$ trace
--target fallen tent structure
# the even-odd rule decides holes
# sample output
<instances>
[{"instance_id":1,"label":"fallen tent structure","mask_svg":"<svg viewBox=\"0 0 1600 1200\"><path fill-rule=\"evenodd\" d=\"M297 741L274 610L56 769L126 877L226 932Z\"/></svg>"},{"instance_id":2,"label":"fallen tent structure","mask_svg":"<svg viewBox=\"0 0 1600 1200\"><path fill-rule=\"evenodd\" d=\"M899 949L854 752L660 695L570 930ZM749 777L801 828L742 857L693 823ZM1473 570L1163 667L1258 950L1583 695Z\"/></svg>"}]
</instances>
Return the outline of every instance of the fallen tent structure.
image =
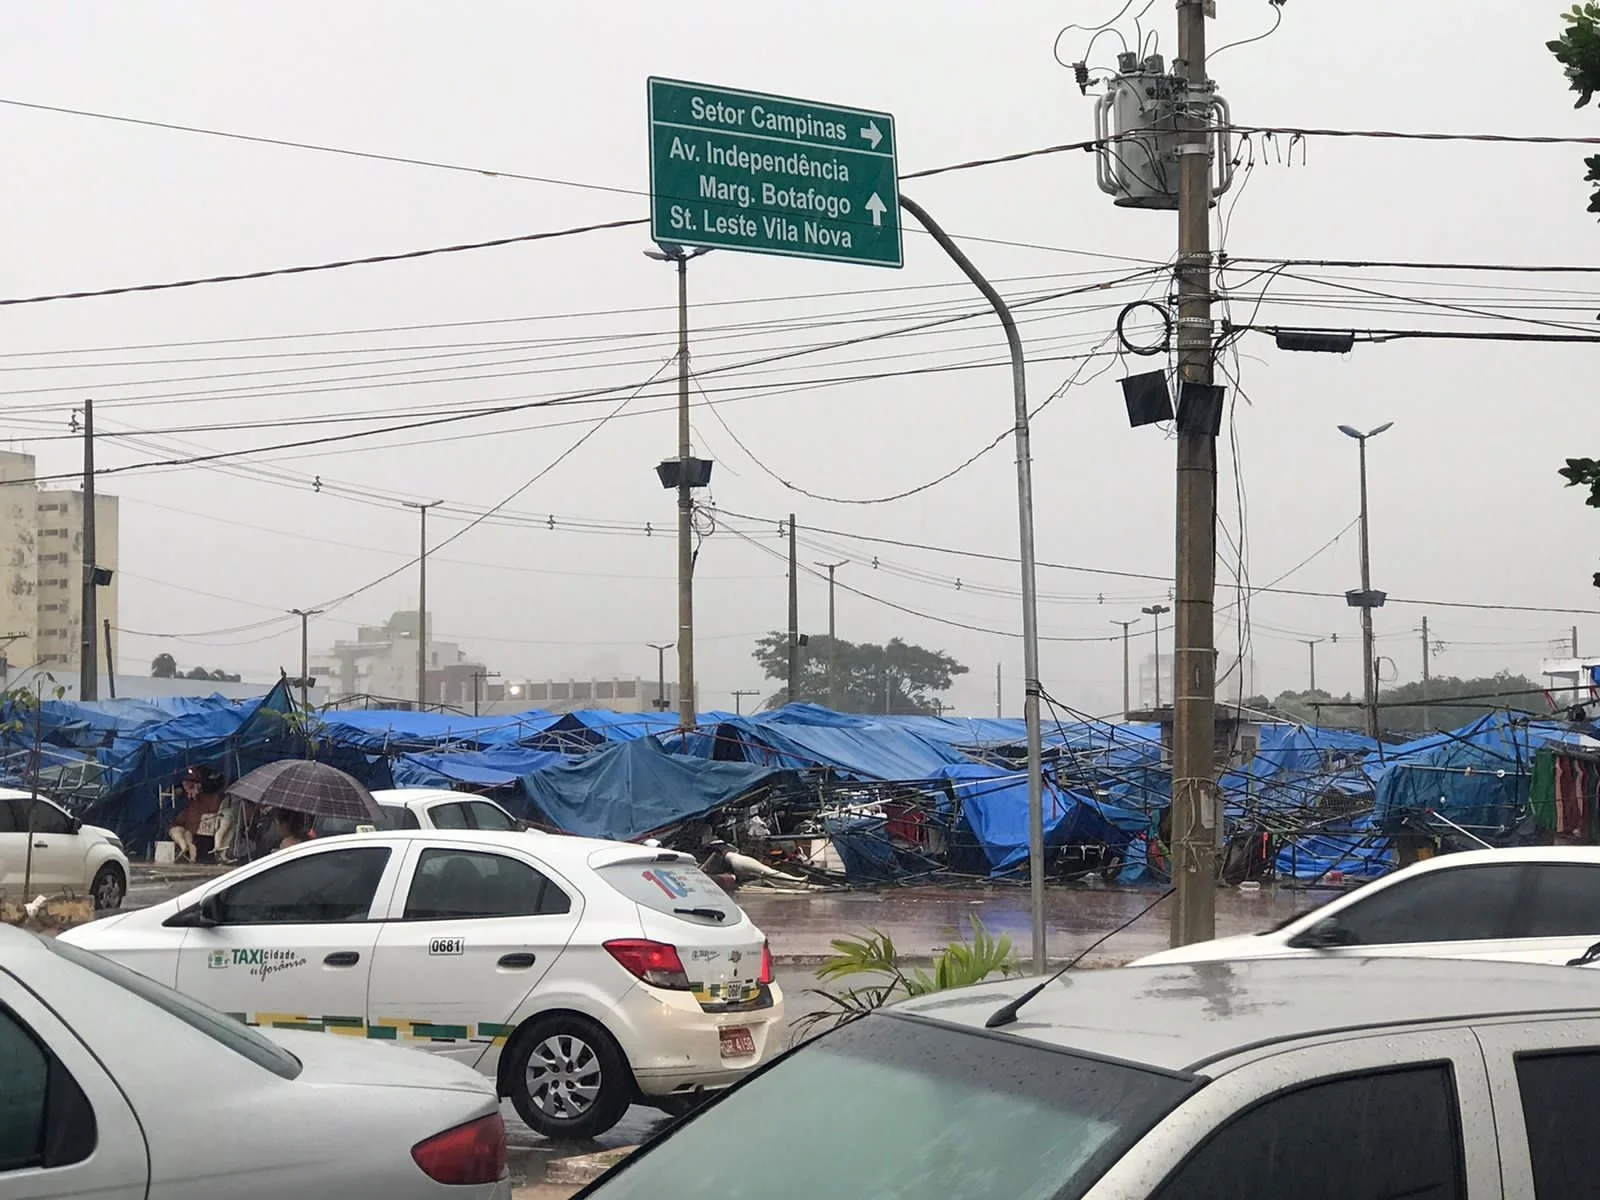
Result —
<instances>
[{"instance_id":1,"label":"fallen tent structure","mask_svg":"<svg viewBox=\"0 0 1600 1200\"><path fill-rule=\"evenodd\" d=\"M696 851L713 832L769 856L805 860L811 870L855 883L1026 877L1028 816L1023 722L1008 719L844 714L806 703L752 715L707 712L696 727L681 731L673 713L540 712L487 717L385 710L339 711L308 719L294 713L288 689L279 686L260 699L13 703L0 717L0 782L25 787L33 779L80 814L120 832L136 853L166 826L161 794L191 762L212 765L231 778L279 757L313 757L330 762L376 788L394 783L491 793L511 811L556 829L622 839L654 837ZM1600 788L1600 746L1577 726L1499 714L1457 731L1384 746L1353 733L1282 723L1256 723L1256 743L1219 778L1225 818L1221 879L1292 879L1308 885L1370 877L1392 868L1396 841L1441 831L1500 844L1569 818L1538 818L1532 772L1541 750L1573 746ZM1055 878L1101 877L1109 882L1165 882L1171 779L1161 726L1074 717L1044 725L1047 870ZM1600 799L1592 805L1595 840L1600 840Z\"/></svg>"},{"instance_id":2,"label":"fallen tent structure","mask_svg":"<svg viewBox=\"0 0 1600 1200\"><path fill-rule=\"evenodd\" d=\"M667 752L655 739L641 738L612 745L585 758L532 773L524 781L531 813L551 826L567 833L618 840L636 840L710 815L724 808L746 800L789 775L782 770L729 762L712 762Z\"/></svg>"}]
</instances>

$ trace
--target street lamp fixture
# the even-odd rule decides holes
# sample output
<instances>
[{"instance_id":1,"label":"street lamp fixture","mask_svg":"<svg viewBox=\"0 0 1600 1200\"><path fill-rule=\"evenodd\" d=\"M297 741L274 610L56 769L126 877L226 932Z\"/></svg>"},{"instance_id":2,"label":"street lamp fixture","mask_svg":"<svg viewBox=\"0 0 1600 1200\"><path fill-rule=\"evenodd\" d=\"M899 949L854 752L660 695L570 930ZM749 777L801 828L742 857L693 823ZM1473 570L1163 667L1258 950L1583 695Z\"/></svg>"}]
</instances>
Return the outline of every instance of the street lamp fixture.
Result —
<instances>
[{"instance_id":1,"label":"street lamp fixture","mask_svg":"<svg viewBox=\"0 0 1600 1200\"><path fill-rule=\"evenodd\" d=\"M659 644L651 643L646 646L658 652L658 695L654 702L654 706L658 712L666 712L670 707L665 690L665 680L664 657L666 652L674 648L674 643Z\"/></svg>"},{"instance_id":2,"label":"street lamp fixture","mask_svg":"<svg viewBox=\"0 0 1600 1200\"><path fill-rule=\"evenodd\" d=\"M1155 678L1155 708L1159 709L1161 705L1160 686L1161 669L1159 636L1160 624L1160 616L1172 611L1167 605L1156 604L1141 608L1142 613L1152 617L1154 624Z\"/></svg>"},{"instance_id":3,"label":"street lamp fixture","mask_svg":"<svg viewBox=\"0 0 1600 1200\"><path fill-rule=\"evenodd\" d=\"M1359 449L1360 526L1360 554L1361 588L1346 592L1347 605L1360 609L1363 646L1363 691L1366 733L1371 739L1378 736L1376 669L1374 659L1374 638L1372 622L1372 608L1383 606L1387 594L1373 589L1371 583L1366 443L1392 427L1393 422L1387 422L1365 432L1348 425L1338 425L1339 432L1357 441Z\"/></svg>"}]
</instances>

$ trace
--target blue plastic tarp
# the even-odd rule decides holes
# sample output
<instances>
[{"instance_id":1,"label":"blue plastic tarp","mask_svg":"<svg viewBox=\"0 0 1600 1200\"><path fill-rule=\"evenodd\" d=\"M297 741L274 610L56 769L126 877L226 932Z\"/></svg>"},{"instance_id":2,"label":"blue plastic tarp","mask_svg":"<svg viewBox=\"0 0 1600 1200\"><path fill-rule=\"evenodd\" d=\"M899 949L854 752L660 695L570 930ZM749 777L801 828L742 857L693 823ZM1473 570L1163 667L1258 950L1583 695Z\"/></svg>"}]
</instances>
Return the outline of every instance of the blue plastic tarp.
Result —
<instances>
[{"instance_id":1,"label":"blue plastic tarp","mask_svg":"<svg viewBox=\"0 0 1600 1200\"><path fill-rule=\"evenodd\" d=\"M529 774L522 781L532 808L549 823L569 833L629 841L705 815L783 776L781 771L742 763L716 762L668 753L653 739L643 738L614 745L577 761Z\"/></svg>"},{"instance_id":2,"label":"blue plastic tarp","mask_svg":"<svg viewBox=\"0 0 1600 1200\"><path fill-rule=\"evenodd\" d=\"M323 716L317 736L374 753L422 751L453 745L478 746L513 743L535 736L561 719L557 715L537 710L512 715L477 718L445 713L379 709L331 712Z\"/></svg>"},{"instance_id":3,"label":"blue plastic tarp","mask_svg":"<svg viewBox=\"0 0 1600 1200\"><path fill-rule=\"evenodd\" d=\"M1490 840L1511 832L1527 809L1533 759L1541 745L1573 737L1569 727L1556 722L1532 721L1495 712L1455 731L1427 736L1401 746L1385 749L1379 762L1366 767L1375 780L1377 824L1387 832L1399 832L1408 817L1424 819L1431 811Z\"/></svg>"},{"instance_id":4,"label":"blue plastic tarp","mask_svg":"<svg viewBox=\"0 0 1600 1200\"><path fill-rule=\"evenodd\" d=\"M961 803L959 847L966 842L981 860L951 865L997 877L1011 873L1026 865L1029 852L1029 815L1027 778L992 768L962 771L953 785ZM1048 784L1043 795L1046 850L1074 844L1126 846L1136 832L1147 828L1150 820L1141 813L1100 802L1086 793L1066 791ZM993 772L986 776L978 771Z\"/></svg>"},{"instance_id":5,"label":"blue plastic tarp","mask_svg":"<svg viewBox=\"0 0 1600 1200\"><path fill-rule=\"evenodd\" d=\"M400 786L448 786L458 783L491 788L517 786L529 774L566 763L570 759L558 753L516 746L506 746L477 751L449 753L417 753L404 755L397 759L394 768L397 779L403 776L408 782ZM409 783L413 779L427 780L417 784Z\"/></svg>"},{"instance_id":6,"label":"blue plastic tarp","mask_svg":"<svg viewBox=\"0 0 1600 1200\"><path fill-rule=\"evenodd\" d=\"M1275 864L1278 876L1306 881L1327 881L1337 876L1353 879L1376 878L1394 869L1395 857L1388 839L1381 835L1372 817L1361 817L1312 835L1295 838L1280 847Z\"/></svg>"},{"instance_id":7,"label":"blue plastic tarp","mask_svg":"<svg viewBox=\"0 0 1600 1200\"><path fill-rule=\"evenodd\" d=\"M828 769L848 778L866 781L907 782L928 780L943 766L971 762L965 754L889 722L834 712L811 705L795 705L755 717L726 717L712 726L669 739L669 744L687 754L724 761L741 761L794 770Z\"/></svg>"}]
</instances>

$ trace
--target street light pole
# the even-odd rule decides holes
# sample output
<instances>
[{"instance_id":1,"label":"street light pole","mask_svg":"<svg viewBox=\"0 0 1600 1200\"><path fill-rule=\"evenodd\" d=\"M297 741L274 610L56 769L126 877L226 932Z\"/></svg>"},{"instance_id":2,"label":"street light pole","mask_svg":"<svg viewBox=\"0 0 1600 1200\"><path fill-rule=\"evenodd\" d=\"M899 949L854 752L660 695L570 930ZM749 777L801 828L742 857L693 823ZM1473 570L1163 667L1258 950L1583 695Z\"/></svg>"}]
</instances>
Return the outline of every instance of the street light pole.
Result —
<instances>
[{"instance_id":1,"label":"street light pole","mask_svg":"<svg viewBox=\"0 0 1600 1200\"><path fill-rule=\"evenodd\" d=\"M664 657L666 651L673 648L673 643L658 644L650 643L648 647L657 651L658 657L658 694L655 704L657 711L664 712L670 707L667 701L665 691L665 680Z\"/></svg>"},{"instance_id":2,"label":"street light pole","mask_svg":"<svg viewBox=\"0 0 1600 1200\"><path fill-rule=\"evenodd\" d=\"M1008 305L951 238L923 208L902 194L900 206L913 215L991 304L1005 332L1012 368L1021 585L1024 692L1029 810L1029 855L1032 967L1035 974L1043 975L1047 961L1044 878L1045 865L1039 651L1033 495L1031 471L1031 419L1027 401L1024 348Z\"/></svg>"},{"instance_id":3,"label":"street light pole","mask_svg":"<svg viewBox=\"0 0 1600 1200\"><path fill-rule=\"evenodd\" d=\"M1132 620L1124 621L1114 619L1110 622L1122 628L1123 658L1123 714L1124 722L1128 720L1131 709L1130 696L1130 649L1129 632L1132 625L1138 623L1138 618Z\"/></svg>"},{"instance_id":4,"label":"street light pole","mask_svg":"<svg viewBox=\"0 0 1600 1200\"><path fill-rule=\"evenodd\" d=\"M1159 710L1161 703L1161 693L1160 684L1162 671L1160 662L1159 621L1160 616L1171 611L1170 607L1160 604L1156 604L1141 609L1142 613L1151 616L1154 622L1155 682L1155 709Z\"/></svg>"},{"instance_id":5,"label":"street light pole","mask_svg":"<svg viewBox=\"0 0 1600 1200\"><path fill-rule=\"evenodd\" d=\"M303 610L296 608L289 611L300 618L302 631L301 644L300 695L302 716L308 713L309 663L309 646L308 627L310 617L321 614L324 610Z\"/></svg>"},{"instance_id":6,"label":"street light pole","mask_svg":"<svg viewBox=\"0 0 1600 1200\"><path fill-rule=\"evenodd\" d=\"M419 584L418 619L418 669L417 696L418 712L423 711L426 704L427 689L428 623L426 589L427 576L426 569L428 550L426 527L426 517L429 509L441 505L444 501L420 502L402 501L404 507L417 509L420 519Z\"/></svg>"},{"instance_id":7,"label":"street light pole","mask_svg":"<svg viewBox=\"0 0 1600 1200\"><path fill-rule=\"evenodd\" d=\"M838 662L835 611L835 573L838 568L848 564L848 559L830 563L818 562L814 564L826 570L828 578L828 634L829 642L827 668L828 680L829 706L833 711L839 711L840 703L840 692L837 673Z\"/></svg>"},{"instance_id":8,"label":"street light pole","mask_svg":"<svg viewBox=\"0 0 1600 1200\"><path fill-rule=\"evenodd\" d=\"M694 562L692 521L693 505L691 467L692 449L689 399L690 363L687 278L687 261L710 251L708 247L690 248L663 245L659 251L644 251L648 258L676 263L678 290L678 470L677 490L678 514L678 621L679 707L681 728L689 729L695 724L693 573Z\"/></svg>"},{"instance_id":9,"label":"street light pole","mask_svg":"<svg viewBox=\"0 0 1600 1200\"><path fill-rule=\"evenodd\" d=\"M1339 426L1339 431L1358 442L1359 454L1360 516L1359 520L1361 587L1360 603L1362 638L1364 703L1367 737L1378 738L1378 728L1374 636L1371 616L1375 598L1371 587L1367 469L1367 441L1392 427L1393 422L1388 422L1364 433L1348 425Z\"/></svg>"}]
</instances>

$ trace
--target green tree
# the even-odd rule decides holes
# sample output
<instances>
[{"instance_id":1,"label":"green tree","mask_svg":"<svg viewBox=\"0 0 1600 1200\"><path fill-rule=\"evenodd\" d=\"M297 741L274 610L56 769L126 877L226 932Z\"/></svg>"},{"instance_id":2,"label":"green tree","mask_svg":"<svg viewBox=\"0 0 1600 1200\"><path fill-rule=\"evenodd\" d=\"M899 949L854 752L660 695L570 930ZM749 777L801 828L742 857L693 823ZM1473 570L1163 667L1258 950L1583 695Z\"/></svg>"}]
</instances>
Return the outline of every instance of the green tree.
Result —
<instances>
[{"instance_id":1,"label":"green tree","mask_svg":"<svg viewBox=\"0 0 1600 1200\"><path fill-rule=\"evenodd\" d=\"M1421 732L1425 707L1432 729L1458 729L1489 713L1507 709L1533 713L1546 711L1542 685L1521 675L1503 671L1493 676L1463 679L1451 676L1436 676L1429 681L1425 698L1420 680L1379 691L1379 728L1384 733ZM1360 698L1348 693L1338 698L1320 689L1315 692L1283 692L1273 701L1273 709L1287 719L1331 729L1363 730L1364 720Z\"/></svg>"},{"instance_id":2,"label":"green tree","mask_svg":"<svg viewBox=\"0 0 1600 1200\"><path fill-rule=\"evenodd\" d=\"M800 667L797 701L828 705L836 683L839 710L847 712L905 715L937 715L942 709L939 696L950 688L955 677L967 673L968 668L947 654L892 638L886 645L852 643L839 638L836 646L825 636L812 638L799 649ZM758 639L753 655L769 679L788 680L788 634L775 632ZM769 703L783 704L787 697L781 690ZM830 680L829 663L836 663L837 677Z\"/></svg>"},{"instance_id":3,"label":"green tree","mask_svg":"<svg viewBox=\"0 0 1600 1200\"><path fill-rule=\"evenodd\" d=\"M1547 43L1548 48L1563 67L1571 88L1578 96L1575 107L1582 108L1590 104L1596 92L1600 90L1600 3L1590 0L1561 15L1567 26L1560 37ZM1600 154L1586 159L1586 181L1595 186L1588 208L1592 212L1600 212Z\"/></svg>"},{"instance_id":4,"label":"green tree","mask_svg":"<svg viewBox=\"0 0 1600 1200\"><path fill-rule=\"evenodd\" d=\"M1587 487L1590 491L1585 502L1590 507L1600 508L1600 462L1589 458L1569 458L1565 467L1560 469L1559 474L1567 480L1567 486ZM1600 572L1595 572L1591 580L1595 587L1600 588Z\"/></svg>"},{"instance_id":5,"label":"green tree","mask_svg":"<svg viewBox=\"0 0 1600 1200\"><path fill-rule=\"evenodd\" d=\"M152 677L169 679L178 677L178 669L176 661L170 653L161 653L153 660L151 666Z\"/></svg>"}]
</instances>

